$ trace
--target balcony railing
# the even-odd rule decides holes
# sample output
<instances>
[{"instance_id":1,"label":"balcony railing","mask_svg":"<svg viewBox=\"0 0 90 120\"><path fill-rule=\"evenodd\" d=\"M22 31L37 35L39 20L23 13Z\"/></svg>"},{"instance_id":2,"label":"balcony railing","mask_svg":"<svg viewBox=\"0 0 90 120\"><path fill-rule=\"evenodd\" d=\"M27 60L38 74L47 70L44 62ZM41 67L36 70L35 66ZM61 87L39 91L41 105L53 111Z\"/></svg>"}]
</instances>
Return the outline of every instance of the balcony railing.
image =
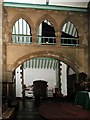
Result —
<instances>
[{"instance_id":1,"label":"balcony railing","mask_svg":"<svg viewBox=\"0 0 90 120\"><path fill-rule=\"evenodd\" d=\"M13 43L24 44L31 44L32 42L32 36L30 35L21 35L17 34L19 35L15 34L12 34L12 41Z\"/></svg>"},{"instance_id":2,"label":"balcony railing","mask_svg":"<svg viewBox=\"0 0 90 120\"><path fill-rule=\"evenodd\" d=\"M17 34L19 35L15 34L12 34L12 43L23 44L31 44L32 42L32 36L30 35L21 35ZM56 43L56 37L49 37L41 36L37 36L37 44L46 45L55 45ZM62 36L61 41L61 45L64 46L79 46L79 38L63 38Z\"/></svg>"},{"instance_id":3,"label":"balcony railing","mask_svg":"<svg viewBox=\"0 0 90 120\"><path fill-rule=\"evenodd\" d=\"M37 43L40 44L56 44L56 37L48 37L42 36L38 36L37 39Z\"/></svg>"},{"instance_id":4,"label":"balcony railing","mask_svg":"<svg viewBox=\"0 0 90 120\"><path fill-rule=\"evenodd\" d=\"M79 38L61 38L61 45L64 46L79 46Z\"/></svg>"}]
</instances>

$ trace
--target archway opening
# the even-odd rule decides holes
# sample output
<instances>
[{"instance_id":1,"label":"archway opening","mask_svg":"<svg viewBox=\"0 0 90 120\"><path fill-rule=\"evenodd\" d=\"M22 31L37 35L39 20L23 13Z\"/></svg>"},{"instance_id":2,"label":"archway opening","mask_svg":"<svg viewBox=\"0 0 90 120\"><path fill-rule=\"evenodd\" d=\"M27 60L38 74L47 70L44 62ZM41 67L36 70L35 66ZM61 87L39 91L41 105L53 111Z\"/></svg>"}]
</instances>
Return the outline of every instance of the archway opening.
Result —
<instances>
[{"instance_id":1,"label":"archway opening","mask_svg":"<svg viewBox=\"0 0 90 120\"><path fill-rule=\"evenodd\" d=\"M12 37L12 43L23 44L31 44L32 43L32 39L31 28L27 22L27 21L22 18L18 19L20 20L17 20L13 26Z\"/></svg>"},{"instance_id":2,"label":"archway opening","mask_svg":"<svg viewBox=\"0 0 90 120\"><path fill-rule=\"evenodd\" d=\"M21 65L16 68L15 73L16 89L16 97L23 97L23 85L25 87L25 91L24 92L25 92L24 97L27 97L34 98L33 91L33 82L36 81L46 81L47 83L47 97L54 97L55 92L57 92L54 90L59 90L60 94L62 94L63 97L66 97L71 94L74 94L75 90L75 85L77 81L76 80L76 76L75 77L75 78L70 79L70 76L75 75L77 74L75 72L73 69L63 62L54 58L50 58L42 57L44 58L40 57L42 58L33 58L26 61Z\"/></svg>"},{"instance_id":3,"label":"archway opening","mask_svg":"<svg viewBox=\"0 0 90 120\"><path fill-rule=\"evenodd\" d=\"M67 22L63 25L61 37L61 45L66 46L79 46L79 40L78 31L75 25L70 21Z\"/></svg>"},{"instance_id":4,"label":"archway opening","mask_svg":"<svg viewBox=\"0 0 90 120\"><path fill-rule=\"evenodd\" d=\"M40 23L38 30L37 36L38 34L38 43L41 44L55 44L56 42L55 36L56 38L55 33L55 31L54 26L51 24L52 23L47 20L43 20L45 21L42 21L42 23Z\"/></svg>"}]
</instances>

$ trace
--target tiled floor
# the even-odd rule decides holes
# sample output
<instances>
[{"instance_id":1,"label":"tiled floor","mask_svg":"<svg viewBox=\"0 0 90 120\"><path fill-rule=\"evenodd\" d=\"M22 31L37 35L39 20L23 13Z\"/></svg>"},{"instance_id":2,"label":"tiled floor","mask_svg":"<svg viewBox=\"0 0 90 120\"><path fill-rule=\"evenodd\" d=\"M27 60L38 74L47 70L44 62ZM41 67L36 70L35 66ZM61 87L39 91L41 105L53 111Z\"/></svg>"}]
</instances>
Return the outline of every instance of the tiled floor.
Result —
<instances>
[{"instance_id":1,"label":"tiled floor","mask_svg":"<svg viewBox=\"0 0 90 120\"><path fill-rule=\"evenodd\" d=\"M39 102L35 102L35 100L33 99L27 99L23 100L19 100L19 109L16 114L15 117L16 115L15 120L47 120L39 114L38 108L40 105L40 103Z\"/></svg>"}]
</instances>

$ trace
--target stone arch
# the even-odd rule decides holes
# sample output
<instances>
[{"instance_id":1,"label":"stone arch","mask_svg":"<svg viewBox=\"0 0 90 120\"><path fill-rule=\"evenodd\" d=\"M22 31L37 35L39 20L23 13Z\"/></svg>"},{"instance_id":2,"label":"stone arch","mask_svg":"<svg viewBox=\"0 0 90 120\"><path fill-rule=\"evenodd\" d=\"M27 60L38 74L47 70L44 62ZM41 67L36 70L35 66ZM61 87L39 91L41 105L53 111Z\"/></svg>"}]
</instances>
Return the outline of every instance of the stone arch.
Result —
<instances>
[{"instance_id":1,"label":"stone arch","mask_svg":"<svg viewBox=\"0 0 90 120\"><path fill-rule=\"evenodd\" d=\"M80 30L79 24L78 21L74 18L75 19L71 18L68 18L64 20L59 28L60 28L60 32L61 32L64 25L66 23L69 21L77 28L78 33L81 33L79 32Z\"/></svg>"},{"instance_id":2,"label":"stone arch","mask_svg":"<svg viewBox=\"0 0 90 120\"><path fill-rule=\"evenodd\" d=\"M81 46L81 38L80 34L82 30L81 31L79 26L81 25L79 25L77 19L75 22L75 19L70 18L66 18L68 19L65 19L62 23L60 27L60 32L61 34L60 35L62 35L62 30L64 25L69 22L72 24L73 24L73 25L76 29L77 34L76 35L76 36L73 36L76 37L77 36L78 38L78 42L76 41L77 46ZM77 21L77 22L76 23L76 21ZM62 36L60 36L60 37L61 37Z\"/></svg>"},{"instance_id":3,"label":"stone arch","mask_svg":"<svg viewBox=\"0 0 90 120\"><path fill-rule=\"evenodd\" d=\"M78 31L78 35L81 35L83 30L83 32L84 32L86 28L84 29L82 29L82 27L84 24L85 23L80 21L83 19L80 19L76 16L72 15L74 16L70 15L67 17L66 18L64 21L63 20L59 27L60 32L61 31L63 26L66 22L70 21L74 24Z\"/></svg>"},{"instance_id":4,"label":"stone arch","mask_svg":"<svg viewBox=\"0 0 90 120\"><path fill-rule=\"evenodd\" d=\"M40 57L45 57L54 58L58 60L60 60L71 67L78 75L79 71L79 67L78 64L75 64L77 63L71 60L67 58L69 57L67 57L59 53L54 52L50 51L41 51L43 52L39 51L37 52L33 52L35 53L28 54L20 58L12 65L10 65L8 69L11 71L15 70L19 65L30 59Z\"/></svg>"},{"instance_id":5,"label":"stone arch","mask_svg":"<svg viewBox=\"0 0 90 120\"><path fill-rule=\"evenodd\" d=\"M22 13L18 13L20 14L15 15L12 19L9 24L10 31L10 35L11 37L12 33L13 26L17 20L20 20L18 19L22 18L27 22L31 29L31 33L32 33L34 29L34 25L31 19L26 15Z\"/></svg>"},{"instance_id":6,"label":"stone arch","mask_svg":"<svg viewBox=\"0 0 90 120\"><path fill-rule=\"evenodd\" d=\"M87 17L85 16L83 16L80 20L78 15L78 19L75 18L77 17L71 16L70 18L72 22L73 22L77 29L79 38L79 46L87 46L87 44L88 44L86 39L88 38L84 38L85 36L84 35L86 32L88 27L86 26L88 25L85 25L87 21L87 20L84 19L83 21L83 17ZM85 26L84 28L83 30L83 26Z\"/></svg>"},{"instance_id":7,"label":"stone arch","mask_svg":"<svg viewBox=\"0 0 90 120\"><path fill-rule=\"evenodd\" d=\"M48 20L53 26L55 30L56 33L59 29L58 26L58 25L55 20L54 18L47 14L45 14L39 18L36 24L36 29L35 27L36 33L38 29L40 24L41 23L45 20Z\"/></svg>"}]
</instances>

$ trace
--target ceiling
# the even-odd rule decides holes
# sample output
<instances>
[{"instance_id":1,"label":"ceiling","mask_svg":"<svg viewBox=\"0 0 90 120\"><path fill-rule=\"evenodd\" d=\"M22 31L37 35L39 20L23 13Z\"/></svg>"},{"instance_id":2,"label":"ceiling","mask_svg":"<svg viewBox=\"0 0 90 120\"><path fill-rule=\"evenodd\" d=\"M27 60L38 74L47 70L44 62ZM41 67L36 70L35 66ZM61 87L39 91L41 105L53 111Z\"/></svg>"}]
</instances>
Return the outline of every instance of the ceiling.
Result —
<instances>
[{"instance_id":1,"label":"ceiling","mask_svg":"<svg viewBox=\"0 0 90 120\"><path fill-rule=\"evenodd\" d=\"M25 3L38 4L46 4L46 2L49 2L49 5L53 5L66 6L78 7L82 7L87 8L89 0L67 0L69 1L65 0L38 0L40 1L34 0L2 0L5 2L12 2Z\"/></svg>"}]
</instances>

